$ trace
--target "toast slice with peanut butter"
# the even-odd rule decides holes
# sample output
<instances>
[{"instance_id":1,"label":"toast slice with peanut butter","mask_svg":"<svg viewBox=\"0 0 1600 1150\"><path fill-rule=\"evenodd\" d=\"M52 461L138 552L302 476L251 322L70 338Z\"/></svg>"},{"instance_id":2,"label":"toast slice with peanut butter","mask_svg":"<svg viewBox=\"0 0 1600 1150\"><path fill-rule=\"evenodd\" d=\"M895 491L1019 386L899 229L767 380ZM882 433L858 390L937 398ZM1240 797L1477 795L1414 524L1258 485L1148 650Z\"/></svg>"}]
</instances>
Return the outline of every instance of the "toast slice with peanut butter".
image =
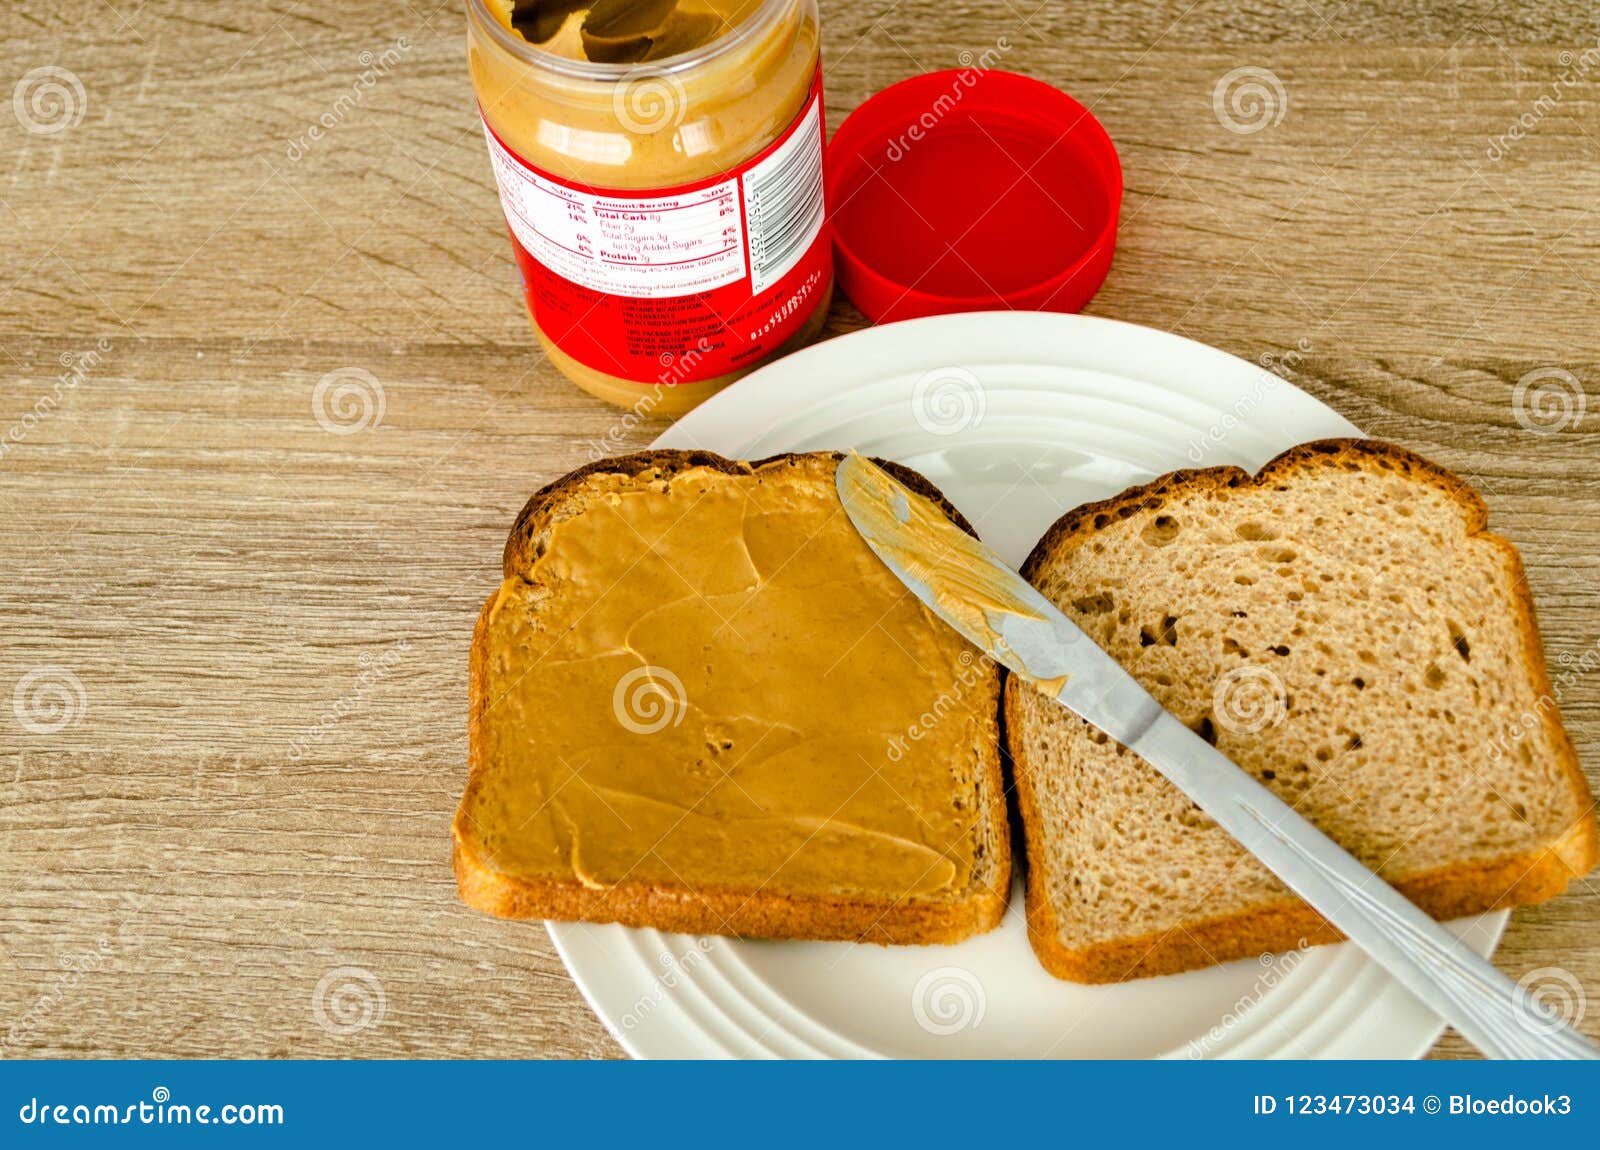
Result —
<instances>
[{"instance_id":1,"label":"toast slice with peanut butter","mask_svg":"<svg viewBox=\"0 0 1600 1150\"><path fill-rule=\"evenodd\" d=\"M1446 919L1549 898L1596 865L1595 803L1561 724L1518 553L1486 528L1486 505L1452 474L1398 447L1359 439L1304 444L1272 460L1255 477L1232 467L1178 472L1067 514L1042 538L1023 568L1024 576L1124 665L1158 700L1426 911ZM1059 977L1093 983L1167 973L1336 939L1338 933L1147 763L1036 691L1008 682L1005 714L1028 860L1027 903L1030 939L1042 963Z\"/></svg>"},{"instance_id":2,"label":"toast slice with peanut butter","mask_svg":"<svg viewBox=\"0 0 1600 1150\"><path fill-rule=\"evenodd\" d=\"M470 654L469 780L454 824L454 861L461 897L476 908L504 917L582 920L751 937L945 944L994 927L1002 916L1011 882L1007 811L1000 761L998 670L918 602L873 555L844 516L833 483L838 456L819 452L744 464L704 452L654 451L601 461L562 478L534 495L515 524L505 551L502 582L481 611ZM971 529L930 483L906 469L885 465L966 529Z\"/></svg>"}]
</instances>

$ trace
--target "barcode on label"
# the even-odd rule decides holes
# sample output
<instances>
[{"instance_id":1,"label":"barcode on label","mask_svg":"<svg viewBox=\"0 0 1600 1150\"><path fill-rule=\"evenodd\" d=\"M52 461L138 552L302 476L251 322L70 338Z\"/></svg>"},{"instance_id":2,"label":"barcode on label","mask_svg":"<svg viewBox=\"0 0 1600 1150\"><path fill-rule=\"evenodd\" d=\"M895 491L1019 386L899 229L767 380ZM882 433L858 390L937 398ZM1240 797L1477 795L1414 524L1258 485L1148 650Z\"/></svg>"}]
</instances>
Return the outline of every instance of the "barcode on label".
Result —
<instances>
[{"instance_id":1,"label":"barcode on label","mask_svg":"<svg viewBox=\"0 0 1600 1150\"><path fill-rule=\"evenodd\" d=\"M814 98L798 130L778 150L744 174L742 180L753 292L759 292L783 277L808 251L824 223L821 104Z\"/></svg>"}]
</instances>

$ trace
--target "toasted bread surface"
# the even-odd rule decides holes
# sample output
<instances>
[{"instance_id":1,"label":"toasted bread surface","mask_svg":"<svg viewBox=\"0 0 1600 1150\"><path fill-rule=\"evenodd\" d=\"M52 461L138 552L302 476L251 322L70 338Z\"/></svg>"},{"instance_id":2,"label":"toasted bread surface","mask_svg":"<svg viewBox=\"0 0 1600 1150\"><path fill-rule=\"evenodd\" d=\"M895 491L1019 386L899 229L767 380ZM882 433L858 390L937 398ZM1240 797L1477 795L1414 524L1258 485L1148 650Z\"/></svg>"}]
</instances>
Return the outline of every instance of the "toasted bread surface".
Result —
<instances>
[{"instance_id":1,"label":"toasted bread surface","mask_svg":"<svg viewBox=\"0 0 1600 1150\"><path fill-rule=\"evenodd\" d=\"M1171 710L1436 918L1447 918L1551 898L1596 863L1594 802L1559 718L1519 557L1511 544L1487 531L1483 500L1456 476L1398 447L1364 439L1304 444L1269 462L1255 477L1233 467L1180 471L1063 516L1036 546L1022 572ZM1093 983L1167 973L1338 938L1339 934L1145 762L1014 679L1005 688L1005 724L1026 843L1028 933L1042 964L1059 977Z\"/></svg>"},{"instance_id":2,"label":"toasted bread surface","mask_svg":"<svg viewBox=\"0 0 1600 1150\"><path fill-rule=\"evenodd\" d=\"M788 455L746 464L704 452L652 451L598 462L562 478L533 495L512 529L504 555L505 584L486 603L474 634L470 667L469 779L454 829L454 864L463 900L494 915L616 922L669 930L765 937L928 943L956 941L998 923L1009 891L1010 853L999 757L999 675L992 667L961 653L972 674L954 696L938 697L938 671L926 680L959 753L946 762L912 761L909 742L891 750L884 737L917 715L868 716L858 752L826 765L817 794L829 796L828 809L801 812L783 778L790 763L806 766L805 740L838 720L826 712L891 692L844 647L817 683L803 685L821 712L795 714L788 685L736 666L768 637L736 632L750 598L723 601L724 587L700 587L736 627L706 627L664 651L657 635L651 658L682 669L683 712L668 736L705 726L705 761L673 760L648 730L617 735L616 697L562 697L550 703L583 716L559 725L609 749L562 772L527 808L533 821L566 820L532 848L517 843L515 828L495 825L508 793L507 774L524 769L507 747L554 741L553 720L505 668L517 662L516 645L535 645L528 666L606 628L604 596L583 598L561 574L580 535L561 525L583 515L609 516L621 501L686 483L726 497L729 483L746 488L766 523L801 532L836 532L844 516L818 515L820 484L831 484L836 454ZM807 572L805 545L781 546L758 532L739 547L766 579L801 587L791 606L761 620L801 643L812 611L821 638L824 618L888 590L871 579L828 589L823 571ZM698 499L685 499L670 541L618 538L619 572L635 561L652 563L695 584L724 566L708 550L727 541L707 537ZM913 618L897 590L881 604L886 627L907 629L899 639L950 654L946 633L919 607ZM768 833L746 835L732 818L770 815L773 835L791 834L794 846L768 874L742 874L740 852L759 858ZM696 706L736 668L753 696L731 717ZM616 789L619 770L657 806L669 782L682 804L656 834L648 829L659 811ZM895 476L933 500L968 531L970 527L925 479L892 464ZM788 486L804 493L793 513L771 514ZM570 801L592 790L604 797L598 806ZM783 820L803 813L809 818L800 834ZM637 624L624 619L626 646L637 641ZM630 766L626 754L654 766Z\"/></svg>"}]
</instances>

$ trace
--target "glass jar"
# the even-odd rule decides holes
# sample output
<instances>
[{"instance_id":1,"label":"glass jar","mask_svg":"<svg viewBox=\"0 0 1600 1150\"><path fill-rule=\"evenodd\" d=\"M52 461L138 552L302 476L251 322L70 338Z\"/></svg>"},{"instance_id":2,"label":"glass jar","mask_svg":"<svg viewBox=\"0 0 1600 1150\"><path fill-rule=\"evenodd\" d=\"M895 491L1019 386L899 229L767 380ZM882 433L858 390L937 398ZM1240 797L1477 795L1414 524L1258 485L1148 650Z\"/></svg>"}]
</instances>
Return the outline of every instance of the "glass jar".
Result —
<instances>
[{"instance_id":1,"label":"glass jar","mask_svg":"<svg viewBox=\"0 0 1600 1150\"><path fill-rule=\"evenodd\" d=\"M821 163L823 134L817 0L681 0L679 5L721 16L723 33L686 52L640 63L598 63L579 57L576 22L543 48L512 30L512 0L469 0L469 67L535 333L552 363L577 385L606 400L647 414L680 415L743 374L815 338L825 319L833 285L831 246L822 198Z\"/></svg>"}]
</instances>

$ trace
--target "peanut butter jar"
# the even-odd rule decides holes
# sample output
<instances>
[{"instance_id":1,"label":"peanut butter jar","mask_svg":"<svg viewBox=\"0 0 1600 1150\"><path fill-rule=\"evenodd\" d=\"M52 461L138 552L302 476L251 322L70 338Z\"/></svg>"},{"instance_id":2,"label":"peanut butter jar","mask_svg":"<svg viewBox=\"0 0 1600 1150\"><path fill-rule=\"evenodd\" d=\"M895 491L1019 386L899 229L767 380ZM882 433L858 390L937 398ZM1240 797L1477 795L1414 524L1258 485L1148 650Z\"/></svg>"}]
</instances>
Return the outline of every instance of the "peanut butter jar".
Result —
<instances>
[{"instance_id":1,"label":"peanut butter jar","mask_svg":"<svg viewBox=\"0 0 1600 1150\"><path fill-rule=\"evenodd\" d=\"M754 368L815 338L825 319L834 281L822 180L823 124L817 0L468 0L470 69L497 185L535 332L550 361L585 391L642 413L678 416Z\"/></svg>"}]
</instances>

